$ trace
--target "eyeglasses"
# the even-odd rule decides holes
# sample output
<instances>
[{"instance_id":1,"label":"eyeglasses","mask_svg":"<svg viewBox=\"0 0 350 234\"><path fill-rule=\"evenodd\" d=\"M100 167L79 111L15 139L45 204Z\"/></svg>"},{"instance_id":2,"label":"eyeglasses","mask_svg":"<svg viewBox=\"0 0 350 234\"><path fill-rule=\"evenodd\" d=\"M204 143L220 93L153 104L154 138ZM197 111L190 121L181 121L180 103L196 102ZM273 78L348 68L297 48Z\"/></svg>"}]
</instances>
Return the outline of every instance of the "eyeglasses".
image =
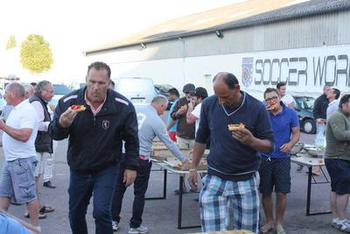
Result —
<instances>
[{"instance_id":1,"label":"eyeglasses","mask_svg":"<svg viewBox=\"0 0 350 234\"><path fill-rule=\"evenodd\" d=\"M265 99L266 102L273 101L277 100L278 98L278 96L273 96L273 97Z\"/></svg>"}]
</instances>

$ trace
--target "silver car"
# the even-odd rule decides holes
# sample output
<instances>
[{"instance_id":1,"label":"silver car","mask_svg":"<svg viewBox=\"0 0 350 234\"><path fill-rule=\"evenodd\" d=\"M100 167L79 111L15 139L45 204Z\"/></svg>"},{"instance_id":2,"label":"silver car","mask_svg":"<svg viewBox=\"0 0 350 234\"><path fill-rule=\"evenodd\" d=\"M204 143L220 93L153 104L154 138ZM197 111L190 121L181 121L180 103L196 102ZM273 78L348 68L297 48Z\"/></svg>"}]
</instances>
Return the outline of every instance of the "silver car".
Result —
<instances>
[{"instance_id":1,"label":"silver car","mask_svg":"<svg viewBox=\"0 0 350 234\"><path fill-rule=\"evenodd\" d=\"M149 78L139 77L124 77L126 78L112 79L115 83L115 90L120 93L126 97L134 104L147 104L151 103L152 100L157 94L156 90L154 86L153 80Z\"/></svg>"}]
</instances>

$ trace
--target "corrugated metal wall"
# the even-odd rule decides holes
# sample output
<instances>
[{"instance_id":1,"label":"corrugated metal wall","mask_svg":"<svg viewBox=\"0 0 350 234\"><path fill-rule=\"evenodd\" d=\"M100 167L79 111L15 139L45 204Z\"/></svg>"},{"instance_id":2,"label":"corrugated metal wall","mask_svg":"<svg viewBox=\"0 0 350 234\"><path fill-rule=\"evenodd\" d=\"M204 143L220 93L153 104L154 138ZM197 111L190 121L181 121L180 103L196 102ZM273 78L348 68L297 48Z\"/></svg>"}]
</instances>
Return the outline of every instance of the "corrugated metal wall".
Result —
<instances>
[{"instance_id":1,"label":"corrugated metal wall","mask_svg":"<svg viewBox=\"0 0 350 234\"><path fill-rule=\"evenodd\" d=\"M98 53L108 57L109 62L114 63L154 60L175 58L193 57L226 54L230 54L259 51L265 51L300 48L350 44L350 27L348 23L350 20L350 11L335 13L321 15L305 18L296 19L264 25L237 29L223 32L224 36L221 40L213 33L155 43L147 44L145 49L140 46L136 46L119 49L112 51ZM94 55L89 55L89 57L94 57Z\"/></svg>"}]
</instances>

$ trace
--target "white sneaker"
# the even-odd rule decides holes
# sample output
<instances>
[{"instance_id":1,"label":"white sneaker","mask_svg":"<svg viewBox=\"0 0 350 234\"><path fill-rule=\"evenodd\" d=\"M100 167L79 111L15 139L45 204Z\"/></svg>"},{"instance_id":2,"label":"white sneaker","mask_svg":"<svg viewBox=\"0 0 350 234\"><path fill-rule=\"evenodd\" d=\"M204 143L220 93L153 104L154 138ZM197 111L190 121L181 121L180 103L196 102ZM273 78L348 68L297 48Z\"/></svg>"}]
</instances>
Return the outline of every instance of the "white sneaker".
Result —
<instances>
[{"instance_id":1,"label":"white sneaker","mask_svg":"<svg viewBox=\"0 0 350 234\"><path fill-rule=\"evenodd\" d=\"M130 228L128 234L139 234L148 233L148 228L145 226L141 225L137 228Z\"/></svg>"},{"instance_id":2,"label":"white sneaker","mask_svg":"<svg viewBox=\"0 0 350 234\"><path fill-rule=\"evenodd\" d=\"M331 226L337 229L340 229L342 225L342 224L339 219L340 218L334 218L333 220L332 218Z\"/></svg>"},{"instance_id":3,"label":"white sneaker","mask_svg":"<svg viewBox=\"0 0 350 234\"><path fill-rule=\"evenodd\" d=\"M341 224L340 230L347 233L350 233L350 221L346 219L342 220L340 220L338 221L342 223Z\"/></svg>"},{"instance_id":4,"label":"white sneaker","mask_svg":"<svg viewBox=\"0 0 350 234\"><path fill-rule=\"evenodd\" d=\"M118 231L119 227L119 223L117 221L113 221L112 219L112 227L113 231Z\"/></svg>"}]
</instances>

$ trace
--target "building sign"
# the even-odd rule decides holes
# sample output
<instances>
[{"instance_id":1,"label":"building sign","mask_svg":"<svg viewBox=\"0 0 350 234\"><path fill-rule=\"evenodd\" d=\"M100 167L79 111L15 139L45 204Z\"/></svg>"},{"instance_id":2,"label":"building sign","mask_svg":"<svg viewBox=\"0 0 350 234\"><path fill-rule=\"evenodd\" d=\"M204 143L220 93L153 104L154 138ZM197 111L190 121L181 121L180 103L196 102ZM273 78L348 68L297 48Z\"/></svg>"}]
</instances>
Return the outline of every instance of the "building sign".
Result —
<instances>
[{"instance_id":1,"label":"building sign","mask_svg":"<svg viewBox=\"0 0 350 234\"><path fill-rule=\"evenodd\" d=\"M286 50L264 52L260 52L253 56L242 57L242 84L248 88L257 88L263 86L271 87L282 81L286 82L292 90L301 89L297 91L317 91L325 85L337 87L341 90L348 91L350 88L350 68L349 64L350 50L350 46L338 46L336 47L308 48L304 49Z\"/></svg>"}]
</instances>

